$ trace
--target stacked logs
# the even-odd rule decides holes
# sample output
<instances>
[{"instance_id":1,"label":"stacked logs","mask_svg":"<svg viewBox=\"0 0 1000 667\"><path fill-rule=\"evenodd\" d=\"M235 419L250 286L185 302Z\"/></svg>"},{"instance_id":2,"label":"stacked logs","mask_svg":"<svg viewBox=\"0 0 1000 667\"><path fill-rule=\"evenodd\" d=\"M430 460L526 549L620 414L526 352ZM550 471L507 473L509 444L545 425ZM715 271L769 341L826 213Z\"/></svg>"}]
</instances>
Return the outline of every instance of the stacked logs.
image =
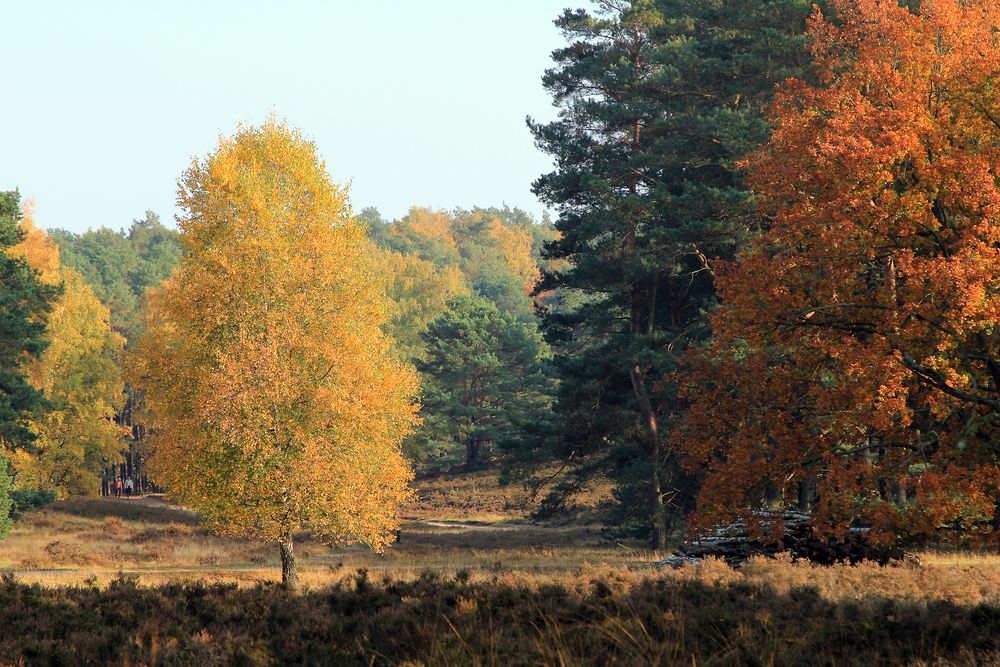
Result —
<instances>
[{"instance_id":1,"label":"stacked logs","mask_svg":"<svg viewBox=\"0 0 1000 667\"><path fill-rule=\"evenodd\" d=\"M769 534L769 528L779 521L784 525L780 540L756 538L742 519L685 542L673 555L657 563L658 567L678 567L712 557L723 559L731 565L736 566L755 556L771 557L779 553L790 553L794 559L804 558L819 564L852 563L871 561L884 565L890 562L903 559L904 553L901 549L874 546L867 539L868 528L851 528L842 539L818 538L813 534L810 514L789 510L781 512L764 512L760 514L760 523L765 535Z\"/></svg>"}]
</instances>

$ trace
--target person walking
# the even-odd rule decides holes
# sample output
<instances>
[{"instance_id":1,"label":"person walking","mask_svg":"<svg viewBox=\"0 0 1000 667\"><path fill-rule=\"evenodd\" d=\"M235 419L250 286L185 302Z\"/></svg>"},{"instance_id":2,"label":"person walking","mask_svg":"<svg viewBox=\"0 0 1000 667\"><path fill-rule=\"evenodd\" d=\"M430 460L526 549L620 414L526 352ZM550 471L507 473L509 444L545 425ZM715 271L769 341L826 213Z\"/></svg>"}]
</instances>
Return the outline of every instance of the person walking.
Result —
<instances>
[{"instance_id":1,"label":"person walking","mask_svg":"<svg viewBox=\"0 0 1000 667\"><path fill-rule=\"evenodd\" d=\"M130 477L125 480L124 486L126 497L130 499L133 491L133 481L131 477Z\"/></svg>"},{"instance_id":2,"label":"person walking","mask_svg":"<svg viewBox=\"0 0 1000 667\"><path fill-rule=\"evenodd\" d=\"M123 482L121 478L116 478L115 485L115 498L121 498L122 493L123 489Z\"/></svg>"}]
</instances>

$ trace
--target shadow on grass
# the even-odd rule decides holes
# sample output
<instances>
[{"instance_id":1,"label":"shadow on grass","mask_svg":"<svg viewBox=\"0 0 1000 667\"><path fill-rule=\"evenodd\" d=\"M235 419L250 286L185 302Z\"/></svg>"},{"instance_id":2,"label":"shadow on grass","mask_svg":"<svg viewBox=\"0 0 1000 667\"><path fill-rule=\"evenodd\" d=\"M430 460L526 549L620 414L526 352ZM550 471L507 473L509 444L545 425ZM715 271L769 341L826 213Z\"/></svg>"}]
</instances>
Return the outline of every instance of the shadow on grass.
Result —
<instances>
[{"instance_id":1,"label":"shadow on grass","mask_svg":"<svg viewBox=\"0 0 1000 667\"><path fill-rule=\"evenodd\" d=\"M125 520L152 523L180 523L194 526L200 524L198 514L169 505L161 500L100 498L72 498L51 504L47 507L50 511L63 513L86 518L99 519L114 517Z\"/></svg>"},{"instance_id":2,"label":"shadow on grass","mask_svg":"<svg viewBox=\"0 0 1000 667\"><path fill-rule=\"evenodd\" d=\"M332 587L294 597L271 585L241 590L231 585L172 585L144 589L123 578L106 589L87 587L52 589L24 585L8 577L0 581L0 663L53 664L301 664L503 664L752 665L995 664L1000 658L1000 607L964 606L946 602L919 603L879 597L833 603L807 588L784 594L763 586L713 584L652 578L629 585L604 578L537 586L500 578L472 583L463 572L450 579L428 572L415 581L371 580L363 570Z\"/></svg>"}]
</instances>

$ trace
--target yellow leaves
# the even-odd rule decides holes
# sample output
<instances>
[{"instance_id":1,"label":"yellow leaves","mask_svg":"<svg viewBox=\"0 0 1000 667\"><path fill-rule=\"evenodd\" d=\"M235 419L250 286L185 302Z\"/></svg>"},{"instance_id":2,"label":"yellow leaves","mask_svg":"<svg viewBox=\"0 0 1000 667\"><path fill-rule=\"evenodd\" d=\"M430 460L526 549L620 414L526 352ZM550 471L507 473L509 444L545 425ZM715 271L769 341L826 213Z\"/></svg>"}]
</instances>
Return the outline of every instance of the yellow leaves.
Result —
<instances>
[{"instance_id":1,"label":"yellow leaves","mask_svg":"<svg viewBox=\"0 0 1000 667\"><path fill-rule=\"evenodd\" d=\"M457 247L457 242L452 232L452 221L449 215L441 211L433 211L425 208L413 207L403 222L418 234L428 239L440 242L453 249Z\"/></svg>"},{"instance_id":2,"label":"yellow leaves","mask_svg":"<svg viewBox=\"0 0 1000 667\"><path fill-rule=\"evenodd\" d=\"M432 262L421 259L416 255L384 250L373 249L373 268L382 274L390 304L386 331L396 342L402 357L408 359L421 356L424 348L420 335L427 330L428 325L446 311L448 302L455 298L469 293L463 274L457 266L447 266L439 270Z\"/></svg>"},{"instance_id":3,"label":"yellow leaves","mask_svg":"<svg viewBox=\"0 0 1000 667\"><path fill-rule=\"evenodd\" d=\"M97 493L97 473L107 459L117 454L121 447L121 434L113 419L124 390L120 366L124 339L110 329L110 310L101 303L79 273L60 264L58 249L45 233L34 225L27 210L22 225L26 238L11 251L22 257L51 284L62 284L63 290L48 318L47 329L48 346L39 359L28 366L28 375L33 384L43 392L54 408L30 424L37 437L34 453L21 452L12 459L22 487L40 486L64 495L75 493Z\"/></svg>"},{"instance_id":4,"label":"yellow leaves","mask_svg":"<svg viewBox=\"0 0 1000 667\"><path fill-rule=\"evenodd\" d=\"M489 236L496 240L502 254L504 261L515 275L521 280L525 293L530 293L538 279L540 273L532 253L532 235L527 229L504 225L498 218L490 223Z\"/></svg>"},{"instance_id":5,"label":"yellow leaves","mask_svg":"<svg viewBox=\"0 0 1000 667\"><path fill-rule=\"evenodd\" d=\"M146 333L130 362L130 376L147 391L155 451L154 472L176 497L204 513L224 532L274 540L302 526L332 540L360 541L379 548L397 525L395 508L405 496L410 473L400 453L400 442L415 422L417 381L412 369L396 361L383 327L387 310L382 283L374 271L375 251L350 213L345 190L331 183L314 147L300 133L272 120L260 128L240 127L234 137L221 139L215 153L192 165L181 179L179 198L188 213L180 221L186 254L175 276L149 298Z\"/></svg>"},{"instance_id":6,"label":"yellow leaves","mask_svg":"<svg viewBox=\"0 0 1000 667\"><path fill-rule=\"evenodd\" d=\"M16 246L11 249L11 254L16 257L22 257L33 268L39 271L42 276L42 280L50 284L57 284L59 280L59 271L60 263L58 247L48 237L43 230L39 229L34 223L32 202L28 201L22 208L23 217L20 226L25 235L24 239Z\"/></svg>"}]
</instances>

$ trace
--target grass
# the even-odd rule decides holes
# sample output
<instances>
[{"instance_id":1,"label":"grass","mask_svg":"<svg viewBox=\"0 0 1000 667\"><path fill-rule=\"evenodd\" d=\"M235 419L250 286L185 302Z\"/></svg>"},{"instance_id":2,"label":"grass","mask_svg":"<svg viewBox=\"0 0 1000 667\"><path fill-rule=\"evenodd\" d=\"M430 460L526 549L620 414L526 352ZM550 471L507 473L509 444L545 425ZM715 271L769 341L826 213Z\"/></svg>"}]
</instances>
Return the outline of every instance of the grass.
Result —
<instances>
[{"instance_id":1,"label":"grass","mask_svg":"<svg viewBox=\"0 0 1000 667\"><path fill-rule=\"evenodd\" d=\"M359 570L299 596L290 596L271 583L242 587L233 584L177 583L148 588L124 577L104 586L88 585L59 588L26 585L11 578L0 581L0 664L73 664L85 661L100 664L246 664L568 665L583 664L652 665L675 664L714 665L975 665L1000 663L1000 607L891 597L874 593L831 600L812 587L789 586L786 591L748 582L707 583L697 576L657 576L585 571L556 581L508 573L476 578L461 572L449 577L432 571L404 580Z\"/></svg>"},{"instance_id":2,"label":"grass","mask_svg":"<svg viewBox=\"0 0 1000 667\"><path fill-rule=\"evenodd\" d=\"M84 657L97 664L555 664L696 664L700 665L785 664L1000 664L1000 555L923 552L918 561L895 567L873 565L820 567L787 559L754 559L736 571L719 560L662 572L650 566L658 554L601 540L598 528L584 524L535 525L518 518L516 490L499 489L481 475L437 478L419 482L416 502L406 510L401 542L380 556L358 548L334 549L303 537L298 545L305 594L290 597L275 586L281 575L275 546L215 536L200 526L197 516L152 497L143 500L79 499L59 502L21 517L11 535L0 543L0 570L13 572L0 582L0 664L74 664Z\"/></svg>"},{"instance_id":3,"label":"grass","mask_svg":"<svg viewBox=\"0 0 1000 667\"><path fill-rule=\"evenodd\" d=\"M0 542L0 571L12 571L23 581L62 585L94 580L106 583L122 572L134 575L144 584L200 580L246 584L275 581L280 572L276 545L217 536L201 526L197 516L154 496L140 499L82 498L60 501L22 517L8 537ZM450 572L466 569L533 573L558 572L585 562L623 568L645 552L609 544L601 539L598 527L590 525L539 526L526 521L512 507L524 507L520 488L498 487L495 473L441 476L418 482L414 502L405 508L401 541L380 555L359 547L331 548L304 535L299 536L296 549L304 579L317 585L335 580L341 573L362 567L400 577L428 569Z\"/></svg>"}]
</instances>

